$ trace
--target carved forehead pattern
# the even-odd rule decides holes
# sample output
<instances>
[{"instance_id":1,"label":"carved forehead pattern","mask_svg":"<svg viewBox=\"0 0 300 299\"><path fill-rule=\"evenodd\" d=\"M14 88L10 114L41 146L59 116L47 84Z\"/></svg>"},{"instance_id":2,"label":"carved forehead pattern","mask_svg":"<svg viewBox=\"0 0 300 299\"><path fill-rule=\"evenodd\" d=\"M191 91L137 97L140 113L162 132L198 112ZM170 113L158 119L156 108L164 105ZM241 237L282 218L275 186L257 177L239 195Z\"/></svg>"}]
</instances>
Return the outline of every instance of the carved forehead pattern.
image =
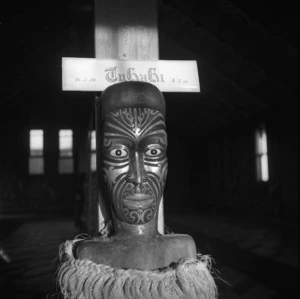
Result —
<instances>
[{"instance_id":1,"label":"carved forehead pattern","mask_svg":"<svg viewBox=\"0 0 300 299\"><path fill-rule=\"evenodd\" d=\"M104 137L111 137L109 138L118 137L125 137L131 139L141 139L146 136L157 135L165 135L166 140L165 124L164 117L159 111L148 108L123 108L111 113L105 120L103 128L104 133Z\"/></svg>"}]
</instances>

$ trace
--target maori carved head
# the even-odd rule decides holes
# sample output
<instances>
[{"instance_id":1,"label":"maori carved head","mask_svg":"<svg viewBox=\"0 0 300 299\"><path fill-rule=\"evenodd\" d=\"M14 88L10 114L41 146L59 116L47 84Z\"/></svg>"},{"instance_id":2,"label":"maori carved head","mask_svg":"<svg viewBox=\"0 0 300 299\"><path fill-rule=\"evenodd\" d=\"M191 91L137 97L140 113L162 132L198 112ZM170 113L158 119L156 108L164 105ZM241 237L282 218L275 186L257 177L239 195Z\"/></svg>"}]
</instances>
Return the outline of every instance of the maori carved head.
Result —
<instances>
[{"instance_id":1,"label":"maori carved head","mask_svg":"<svg viewBox=\"0 0 300 299\"><path fill-rule=\"evenodd\" d=\"M142 225L157 217L160 200L164 189L167 173L167 159L166 155L167 145L167 137L165 123L165 102L162 94L154 85L144 82L131 81L119 83L108 87L102 94L101 123L101 145L100 162L106 195L111 205L114 216L121 221L131 224Z\"/></svg>"}]
</instances>

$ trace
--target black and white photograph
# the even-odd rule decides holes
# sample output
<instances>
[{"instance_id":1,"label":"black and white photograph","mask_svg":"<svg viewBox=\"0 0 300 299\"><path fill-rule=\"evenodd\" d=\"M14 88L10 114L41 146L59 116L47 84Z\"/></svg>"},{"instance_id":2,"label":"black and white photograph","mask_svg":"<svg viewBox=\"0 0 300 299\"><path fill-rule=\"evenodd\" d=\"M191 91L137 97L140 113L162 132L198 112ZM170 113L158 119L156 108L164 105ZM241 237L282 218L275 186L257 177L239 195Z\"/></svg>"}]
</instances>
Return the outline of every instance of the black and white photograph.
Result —
<instances>
[{"instance_id":1,"label":"black and white photograph","mask_svg":"<svg viewBox=\"0 0 300 299\"><path fill-rule=\"evenodd\" d=\"M299 297L298 211L299 207L298 113L299 106L298 63L299 13L297 1L245 0L34 0L30 1L3 1L0 5L1 63L0 106L0 299L293 299Z\"/></svg>"}]
</instances>

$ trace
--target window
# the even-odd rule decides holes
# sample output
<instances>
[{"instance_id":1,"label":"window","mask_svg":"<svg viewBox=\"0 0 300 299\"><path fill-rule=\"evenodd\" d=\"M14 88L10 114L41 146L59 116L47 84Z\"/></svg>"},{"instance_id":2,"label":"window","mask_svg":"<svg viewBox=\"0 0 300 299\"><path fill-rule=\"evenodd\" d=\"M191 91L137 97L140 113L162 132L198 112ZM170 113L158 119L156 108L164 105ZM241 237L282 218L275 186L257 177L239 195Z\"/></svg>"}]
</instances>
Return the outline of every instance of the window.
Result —
<instances>
[{"instance_id":1,"label":"window","mask_svg":"<svg viewBox=\"0 0 300 299\"><path fill-rule=\"evenodd\" d=\"M72 173L74 172L73 153L73 131L71 130L60 130L59 133L59 173L64 174Z\"/></svg>"},{"instance_id":2,"label":"window","mask_svg":"<svg viewBox=\"0 0 300 299\"><path fill-rule=\"evenodd\" d=\"M96 134L95 130L94 130L90 132L90 167L91 171L95 172L97 168L96 161Z\"/></svg>"},{"instance_id":3,"label":"window","mask_svg":"<svg viewBox=\"0 0 300 299\"><path fill-rule=\"evenodd\" d=\"M267 137L266 130L264 125L261 125L256 131L255 135L256 151L256 173L257 181L260 182L267 182L269 179L268 158Z\"/></svg>"},{"instance_id":4,"label":"window","mask_svg":"<svg viewBox=\"0 0 300 299\"><path fill-rule=\"evenodd\" d=\"M43 174L44 172L44 160L43 153L44 145L43 130L30 130L29 139L30 152L29 163L29 174Z\"/></svg>"}]
</instances>

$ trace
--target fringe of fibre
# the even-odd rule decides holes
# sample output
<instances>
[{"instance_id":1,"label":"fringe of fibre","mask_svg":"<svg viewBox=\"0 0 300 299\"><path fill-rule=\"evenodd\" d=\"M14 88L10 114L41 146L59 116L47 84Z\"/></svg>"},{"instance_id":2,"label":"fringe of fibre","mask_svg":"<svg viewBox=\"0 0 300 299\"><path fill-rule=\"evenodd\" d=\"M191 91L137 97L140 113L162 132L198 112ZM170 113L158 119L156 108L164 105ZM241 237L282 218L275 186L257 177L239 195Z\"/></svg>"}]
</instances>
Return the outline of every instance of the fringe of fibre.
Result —
<instances>
[{"instance_id":1,"label":"fringe of fibre","mask_svg":"<svg viewBox=\"0 0 300 299\"><path fill-rule=\"evenodd\" d=\"M199 254L197 259L180 259L174 266L158 270L143 270L115 268L101 264L97 264L88 260L82 260L74 258L72 251L73 246L75 242L80 240L68 241L60 245L59 256L60 263L57 274L57 283L59 284L60 290L65 299L160 299L217 299L217 288L210 272L211 260L209 256Z\"/></svg>"}]
</instances>

